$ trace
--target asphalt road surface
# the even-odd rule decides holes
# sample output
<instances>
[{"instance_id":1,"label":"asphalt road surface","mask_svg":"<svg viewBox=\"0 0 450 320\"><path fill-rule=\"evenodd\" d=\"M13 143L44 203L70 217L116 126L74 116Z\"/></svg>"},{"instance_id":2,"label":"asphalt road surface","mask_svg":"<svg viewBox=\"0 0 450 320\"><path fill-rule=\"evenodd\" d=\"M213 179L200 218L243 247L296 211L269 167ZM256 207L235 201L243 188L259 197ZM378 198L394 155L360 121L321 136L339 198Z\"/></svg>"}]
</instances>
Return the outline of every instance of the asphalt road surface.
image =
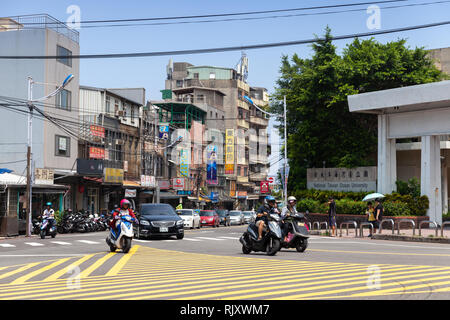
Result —
<instances>
[{"instance_id":1,"label":"asphalt road surface","mask_svg":"<svg viewBox=\"0 0 450 320\"><path fill-rule=\"evenodd\" d=\"M83 234L65 234L42 240L36 236L0 240L0 299L132 299L179 299L188 300L221 299L241 300L246 299L280 299L284 300L329 299L450 299L450 245L423 243L311 236L307 250L302 254L293 249L284 249L271 258L262 253L243 254L238 239L247 226L223 227L219 228L204 228L197 230L186 230L184 239L135 239L130 253L124 255L120 250L111 254L105 242L107 232ZM262 283L258 281L262 274L266 280Z\"/></svg>"}]
</instances>

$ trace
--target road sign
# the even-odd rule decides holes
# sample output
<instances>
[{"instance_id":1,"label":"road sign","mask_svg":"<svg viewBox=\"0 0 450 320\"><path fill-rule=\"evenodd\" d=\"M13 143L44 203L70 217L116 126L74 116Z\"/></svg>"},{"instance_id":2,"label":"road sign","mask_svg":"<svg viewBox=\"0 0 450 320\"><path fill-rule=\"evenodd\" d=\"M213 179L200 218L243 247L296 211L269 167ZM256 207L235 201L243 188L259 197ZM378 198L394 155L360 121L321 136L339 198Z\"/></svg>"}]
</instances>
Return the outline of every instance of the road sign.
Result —
<instances>
[{"instance_id":1,"label":"road sign","mask_svg":"<svg viewBox=\"0 0 450 320\"><path fill-rule=\"evenodd\" d=\"M260 184L260 191L261 195L263 193L268 193L269 191L269 181L261 181Z\"/></svg>"},{"instance_id":2,"label":"road sign","mask_svg":"<svg viewBox=\"0 0 450 320\"><path fill-rule=\"evenodd\" d=\"M273 184L275 181L274 177L268 177L267 182L268 180L269 184Z\"/></svg>"}]
</instances>

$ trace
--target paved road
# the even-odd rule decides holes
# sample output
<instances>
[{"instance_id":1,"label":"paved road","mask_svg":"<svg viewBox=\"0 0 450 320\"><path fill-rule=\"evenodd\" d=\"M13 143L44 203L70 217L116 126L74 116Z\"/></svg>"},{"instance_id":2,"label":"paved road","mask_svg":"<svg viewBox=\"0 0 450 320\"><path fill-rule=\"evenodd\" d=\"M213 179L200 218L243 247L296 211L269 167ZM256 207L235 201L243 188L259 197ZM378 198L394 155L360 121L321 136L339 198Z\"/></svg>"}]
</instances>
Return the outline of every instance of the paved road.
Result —
<instances>
[{"instance_id":1,"label":"paved road","mask_svg":"<svg viewBox=\"0 0 450 320\"><path fill-rule=\"evenodd\" d=\"M335 238L312 236L307 251L300 254L293 249L283 250L271 258L261 253L243 254L238 239L246 226L233 227L205 228L198 230L187 230L184 240L134 240L134 245L129 254L110 253L105 241L106 233L58 235L55 239L21 238L0 240L0 299L230 299L235 300L250 299L450 299L450 245L422 243L381 241L366 239ZM265 278L264 283L259 284L257 280L263 274Z\"/></svg>"}]
</instances>

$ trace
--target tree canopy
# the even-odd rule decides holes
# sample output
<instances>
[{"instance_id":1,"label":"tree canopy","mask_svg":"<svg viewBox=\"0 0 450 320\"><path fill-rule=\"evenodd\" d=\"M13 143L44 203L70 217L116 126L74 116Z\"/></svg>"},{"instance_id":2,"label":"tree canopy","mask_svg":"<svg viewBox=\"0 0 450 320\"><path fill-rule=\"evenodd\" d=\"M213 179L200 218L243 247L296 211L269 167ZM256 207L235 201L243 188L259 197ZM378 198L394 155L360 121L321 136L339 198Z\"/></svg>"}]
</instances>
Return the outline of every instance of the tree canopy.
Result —
<instances>
[{"instance_id":1,"label":"tree canopy","mask_svg":"<svg viewBox=\"0 0 450 320\"><path fill-rule=\"evenodd\" d=\"M350 113L347 100L348 95L444 80L447 76L437 69L424 48L409 49L404 39L383 44L376 41L372 38L367 40L356 39L344 48L342 55L338 55L332 41L331 31L327 26L325 36L312 45L313 53L312 58L302 59L296 53L292 57L282 56L280 74L271 104L272 112L283 114L282 96L286 95L287 104L288 154L290 170L289 179L289 190L306 189L306 168L322 167L325 160L326 167L350 167L376 165L377 141L377 117L374 115ZM279 118L281 125L278 127L282 135L284 131L284 119Z\"/></svg>"}]
</instances>

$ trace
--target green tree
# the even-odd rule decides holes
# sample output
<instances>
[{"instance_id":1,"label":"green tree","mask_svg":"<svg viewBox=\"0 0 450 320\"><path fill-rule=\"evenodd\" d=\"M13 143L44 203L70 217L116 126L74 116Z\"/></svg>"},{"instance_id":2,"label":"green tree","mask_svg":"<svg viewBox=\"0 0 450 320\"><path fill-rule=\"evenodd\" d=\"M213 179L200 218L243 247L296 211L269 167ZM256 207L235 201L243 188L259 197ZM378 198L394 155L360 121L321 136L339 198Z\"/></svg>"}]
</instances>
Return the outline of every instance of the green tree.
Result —
<instances>
[{"instance_id":1,"label":"green tree","mask_svg":"<svg viewBox=\"0 0 450 320\"><path fill-rule=\"evenodd\" d=\"M331 30L327 27L323 38L312 45L313 55L308 59L302 59L296 53L289 59L288 55L282 57L279 77L271 105L271 111L283 115L283 106L281 102L286 94L287 106L288 157L290 167L289 190L306 189L306 168L322 167L325 160L327 167L348 167L376 165L377 141L377 119L376 115L349 113L347 95L443 80L446 76L438 70L427 56L427 51L422 48L410 49L404 39L383 44L372 39L366 40L356 39L344 49L342 55L338 55L332 41ZM282 135L284 131L284 119L278 118L282 125L278 127Z\"/></svg>"}]
</instances>

